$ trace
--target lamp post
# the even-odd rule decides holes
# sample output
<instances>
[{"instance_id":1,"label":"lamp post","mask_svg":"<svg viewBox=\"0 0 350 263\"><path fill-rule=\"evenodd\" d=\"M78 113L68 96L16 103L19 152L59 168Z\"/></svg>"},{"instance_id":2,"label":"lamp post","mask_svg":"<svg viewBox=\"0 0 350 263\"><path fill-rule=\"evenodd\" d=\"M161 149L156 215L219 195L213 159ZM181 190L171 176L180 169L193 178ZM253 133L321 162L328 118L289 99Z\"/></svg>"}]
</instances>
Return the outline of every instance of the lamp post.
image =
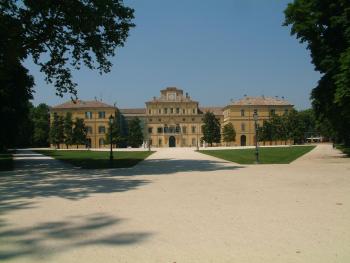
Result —
<instances>
[{"instance_id":1,"label":"lamp post","mask_svg":"<svg viewBox=\"0 0 350 263\"><path fill-rule=\"evenodd\" d=\"M111 114L109 118L110 130L110 155L109 159L111 164L112 164L113 158L112 141L112 126L114 122L114 118Z\"/></svg>"},{"instance_id":2,"label":"lamp post","mask_svg":"<svg viewBox=\"0 0 350 263\"><path fill-rule=\"evenodd\" d=\"M259 114L255 113L253 115L255 127L255 155L256 159L255 163L258 164L259 164L259 158L258 141L258 125L257 123L258 119L258 115Z\"/></svg>"},{"instance_id":3,"label":"lamp post","mask_svg":"<svg viewBox=\"0 0 350 263\"><path fill-rule=\"evenodd\" d=\"M196 135L197 139L196 137L197 141L197 146L196 144L197 148L197 151L199 151L199 141L198 137L199 129L197 124L197 132L196 133L197 137Z\"/></svg>"}]
</instances>

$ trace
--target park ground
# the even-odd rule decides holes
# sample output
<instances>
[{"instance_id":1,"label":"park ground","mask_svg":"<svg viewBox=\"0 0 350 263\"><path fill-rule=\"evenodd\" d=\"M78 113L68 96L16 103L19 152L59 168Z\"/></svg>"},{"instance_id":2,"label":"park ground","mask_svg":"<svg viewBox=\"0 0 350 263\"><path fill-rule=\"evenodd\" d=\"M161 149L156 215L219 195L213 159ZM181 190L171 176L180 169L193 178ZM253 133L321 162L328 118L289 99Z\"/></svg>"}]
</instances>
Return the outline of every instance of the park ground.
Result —
<instances>
[{"instance_id":1,"label":"park ground","mask_svg":"<svg viewBox=\"0 0 350 263\"><path fill-rule=\"evenodd\" d=\"M88 170L79 169L46 156L24 150L16 152L14 171L0 172L0 262L194 262L350 262L350 160L329 145L319 145L304 156L288 164L240 165L197 152L193 149L160 149L132 168Z\"/></svg>"}]
</instances>

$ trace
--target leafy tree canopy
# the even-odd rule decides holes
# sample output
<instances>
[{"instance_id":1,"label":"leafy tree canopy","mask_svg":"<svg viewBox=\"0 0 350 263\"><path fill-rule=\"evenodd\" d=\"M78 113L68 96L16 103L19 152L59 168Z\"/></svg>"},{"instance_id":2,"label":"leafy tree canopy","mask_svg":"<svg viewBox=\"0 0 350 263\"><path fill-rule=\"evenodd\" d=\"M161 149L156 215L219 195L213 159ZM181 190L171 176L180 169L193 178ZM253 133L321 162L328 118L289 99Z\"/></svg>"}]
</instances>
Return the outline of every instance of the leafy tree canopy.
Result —
<instances>
[{"instance_id":1,"label":"leafy tree canopy","mask_svg":"<svg viewBox=\"0 0 350 263\"><path fill-rule=\"evenodd\" d=\"M221 127L219 119L215 117L214 113L210 112L206 112L204 115L203 121L204 125L202 127L203 132L203 136L202 140L203 140L208 143L212 146L213 143L220 143L221 139Z\"/></svg>"},{"instance_id":2,"label":"leafy tree canopy","mask_svg":"<svg viewBox=\"0 0 350 263\"><path fill-rule=\"evenodd\" d=\"M229 123L225 125L224 124L223 131L223 141L226 142L231 142L235 141L236 137L236 132L232 123L231 122Z\"/></svg>"},{"instance_id":3,"label":"leafy tree canopy","mask_svg":"<svg viewBox=\"0 0 350 263\"><path fill-rule=\"evenodd\" d=\"M33 134L33 146L39 147L48 146L49 144L49 138L50 122L49 109L48 105L42 103L32 109L31 116L33 123L34 127Z\"/></svg>"},{"instance_id":4,"label":"leafy tree canopy","mask_svg":"<svg viewBox=\"0 0 350 263\"><path fill-rule=\"evenodd\" d=\"M140 119L138 118L134 118L129 122L128 129L128 145L132 147L138 147L142 145L144 139L142 129L140 123Z\"/></svg>"},{"instance_id":5,"label":"leafy tree canopy","mask_svg":"<svg viewBox=\"0 0 350 263\"><path fill-rule=\"evenodd\" d=\"M112 65L109 58L115 55L116 48L123 46L128 36L130 28L134 27L132 20L134 16L134 10L125 6L122 0L105 0L101 1L91 0L72 0L68 1L54 0L27 0L23 1L11 0L2 0L0 4L0 36L1 40L0 49L0 64L18 64L27 58L31 57L35 64L39 65L46 78L46 82L53 83L57 90L57 94L61 96L68 92L76 96L76 85L72 79L71 69L79 69L83 64L91 69L98 69L100 73L108 73Z\"/></svg>"},{"instance_id":6,"label":"leafy tree canopy","mask_svg":"<svg viewBox=\"0 0 350 263\"><path fill-rule=\"evenodd\" d=\"M313 105L316 115L319 120L331 125L338 138L345 142L346 144L350 144L350 133L348 132L350 128L350 26L350 0L294 0L294 2L289 4L285 12L285 21L284 25L291 26L291 34L295 35L301 42L306 44L311 53L311 57L316 70L322 74L321 78L317 86L313 89L312 94Z\"/></svg>"},{"instance_id":7,"label":"leafy tree canopy","mask_svg":"<svg viewBox=\"0 0 350 263\"><path fill-rule=\"evenodd\" d=\"M85 125L84 120L80 118L76 118L73 129L73 143L77 145L78 148L78 145L86 145L87 141L87 129Z\"/></svg>"},{"instance_id":8,"label":"leafy tree canopy","mask_svg":"<svg viewBox=\"0 0 350 263\"><path fill-rule=\"evenodd\" d=\"M64 143L65 143L67 148L74 143L73 125L72 114L69 112L68 112L65 117L64 120Z\"/></svg>"},{"instance_id":9,"label":"leafy tree canopy","mask_svg":"<svg viewBox=\"0 0 350 263\"><path fill-rule=\"evenodd\" d=\"M29 118L30 106L29 100L32 99L32 88L34 84L33 79L28 73L28 72L23 66L18 63L14 65L7 65L0 63L0 119L2 123L0 126L0 150L10 147L17 146L21 128L27 125L27 119ZM0 54L2 46L2 41L0 41ZM0 26L1 28L1 21Z\"/></svg>"},{"instance_id":10,"label":"leafy tree canopy","mask_svg":"<svg viewBox=\"0 0 350 263\"><path fill-rule=\"evenodd\" d=\"M54 117L52 123L51 121L50 130L50 142L55 145L56 145L57 148L59 148L61 142L62 144L64 140L64 121L63 117L56 114L54 114Z\"/></svg>"},{"instance_id":11,"label":"leafy tree canopy","mask_svg":"<svg viewBox=\"0 0 350 263\"><path fill-rule=\"evenodd\" d=\"M110 138L111 128L112 130L112 144L114 144L118 146L119 147L126 147L127 133L128 132L126 123L125 119L118 109L115 113L113 123L114 124L110 125L109 124L108 133L106 133L105 140L106 144L110 144Z\"/></svg>"}]
</instances>

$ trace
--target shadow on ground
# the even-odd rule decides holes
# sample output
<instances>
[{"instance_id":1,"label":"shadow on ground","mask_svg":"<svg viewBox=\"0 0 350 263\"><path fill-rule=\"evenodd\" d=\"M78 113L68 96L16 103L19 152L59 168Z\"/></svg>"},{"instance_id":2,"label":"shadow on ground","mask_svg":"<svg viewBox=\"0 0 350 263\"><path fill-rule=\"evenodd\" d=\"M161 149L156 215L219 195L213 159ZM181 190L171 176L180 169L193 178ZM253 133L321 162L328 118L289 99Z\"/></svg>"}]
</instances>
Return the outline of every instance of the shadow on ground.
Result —
<instances>
[{"instance_id":1,"label":"shadow on ground","mask_svg":"<svg viewBox=\"0 0 350 263\"><path fill-rule=\"evenodd\" d=\"M104 215L94 215L89 217L73 218L68 218L64 221L41 223L37 225L25 228L13 229L10 223L4 216L12 211L37 208L36 198L58 197L70 200L78 200L89 197L93 194L131 191L151 183L152 179L146 177L153 175L166 175L181 172L198 172L228 170L233 170L241 168L241 166L228 165L227 162L202 160L149 159L132 168L89 170L75 168L71 165L37 155L30 156L23 154L21 159L16 160L16 170L0 173L0 223L0 260L31 256L42 257L83 246L96 245L127 245L145 240L152 233L110 233L100 236L104 229L121 222L121 220Z\"/></svg>"},{"instance_id":2,"label":"shadow on ground","mask_svg":"<svg viewBox=\"0 0 350 263\"><path fill-rule=\"evenodd\" d=\"M131 168L111 169L102 169L98 170L92 169L79 169L65 163L52 159L34 159L22 159L16 160L16 171L0 172L0 212L3 213L7 211L19 209L26 209L36 207L32 199L36 197L58 197L73 200L77 200L88 197L92 194L103 193L121 192L133 190L150 183L151 180L135 176L142 175L148 175L171 174L179 172L191 172L196 171L201 172L210 171L231 170L242 168L242 166L227 165L227 162L202 160L149 159L136 166Z\"/></svg>"},{"instance_id":3,"label":"shadow on ground","mask_svg":"<svg viewBox=\"0 0 350 263\"><path fill-rule=\"evenodd\" d=\"M94 214L80 217L69 217L62 221L57 221L47 222L24 228L8 228L0 231L0 260L8 260L21 257L34 257L38 259L43 260L55 254L79 248L93 245L116 246L122 246L142 242L152 235L151 233L137 232L116 232L116 225L122 223L124 219L115 218L102 214Z\"/></svg>"}]
</instances>

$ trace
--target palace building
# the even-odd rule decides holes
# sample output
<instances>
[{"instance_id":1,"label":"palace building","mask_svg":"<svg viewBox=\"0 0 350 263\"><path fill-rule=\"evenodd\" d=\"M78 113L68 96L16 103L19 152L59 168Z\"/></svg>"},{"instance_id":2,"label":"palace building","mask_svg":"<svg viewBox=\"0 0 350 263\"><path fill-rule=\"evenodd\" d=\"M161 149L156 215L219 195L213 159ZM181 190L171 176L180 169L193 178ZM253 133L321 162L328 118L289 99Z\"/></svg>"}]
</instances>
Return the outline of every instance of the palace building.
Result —
<instances>
[{"instance_id":1,"label":"palace building","mask_svg":"<svg viewBox=\"0 0 350 263\"><path fill-rule=\"evenodd\" d=\"M100 148L104 147L105 134L108 130L109 124L109 116L114 115L116 109L115 107L96 100L92 101L84 101L78 100L74 102L71 101L52 107L50 113L50 120L52 121L55 114L64 117L69 111L72 115L73 122L77 118L83 119L85 124L87 128L87 145L94 148ZM85 149L86 145L79 145L80 148L84 147ZM62 148L66 146L62 145L59 147Z\"/></svg>"},{"instance_id":2,"label":"palace building","mask_svg":"<svg viewBox=\"0 0 350 263\"><path fill-rule=\"evenodd\" d=\"M224 119L223 125L224 125L230 122L232 123L235 129L236 133L236 141L235 145L245 146L248 145L255 145L255 127L254 114L256 114L258 118L257 121L258 125L262 125L264 120L268 119L275 114L278 115L286 114L293 109L293 105L291 104L283 98L274 97L276 98L262 96L260 97L251 97L245 96L244 98L237 101L234 101L223 109Z\"/></svg>"},{"instance_id":3,"label":"palace building","mask_svg":"<svg viewBox=\"0 0 350 263\"><path fill-rule=\"evenodd\" d=\"M71 111L74 120L76 117L83 118L88 129L88 143L90 147L95 148L105 147L104 142L105 134L108 130L108 119L110 115L114 115L118 109L127 121L133 118L138 117L141 121L142 127L144 131L145 143L149 143L153 147L195 147L204 143L201 141L202 135L203 116L207 112L213 112L220 122L222 127L229 122L233 124L236 131L236 141L231 145L254 145L255 141L254 113L258 116L258 123L260 124L274 114L280 115L284 114L293 109L293 105L283 98L261 97L245 97L224 107L200 107L199 102L194 100L186 93L182 90L175 87L169 87L160 91L160 96L146 102L146 108L124 109L120 109L97 100L93 101L78 101L74 104L72 101L61 104L51 108L51 119L55 113L62 116Z\"/></svg>"}]
</instances>

